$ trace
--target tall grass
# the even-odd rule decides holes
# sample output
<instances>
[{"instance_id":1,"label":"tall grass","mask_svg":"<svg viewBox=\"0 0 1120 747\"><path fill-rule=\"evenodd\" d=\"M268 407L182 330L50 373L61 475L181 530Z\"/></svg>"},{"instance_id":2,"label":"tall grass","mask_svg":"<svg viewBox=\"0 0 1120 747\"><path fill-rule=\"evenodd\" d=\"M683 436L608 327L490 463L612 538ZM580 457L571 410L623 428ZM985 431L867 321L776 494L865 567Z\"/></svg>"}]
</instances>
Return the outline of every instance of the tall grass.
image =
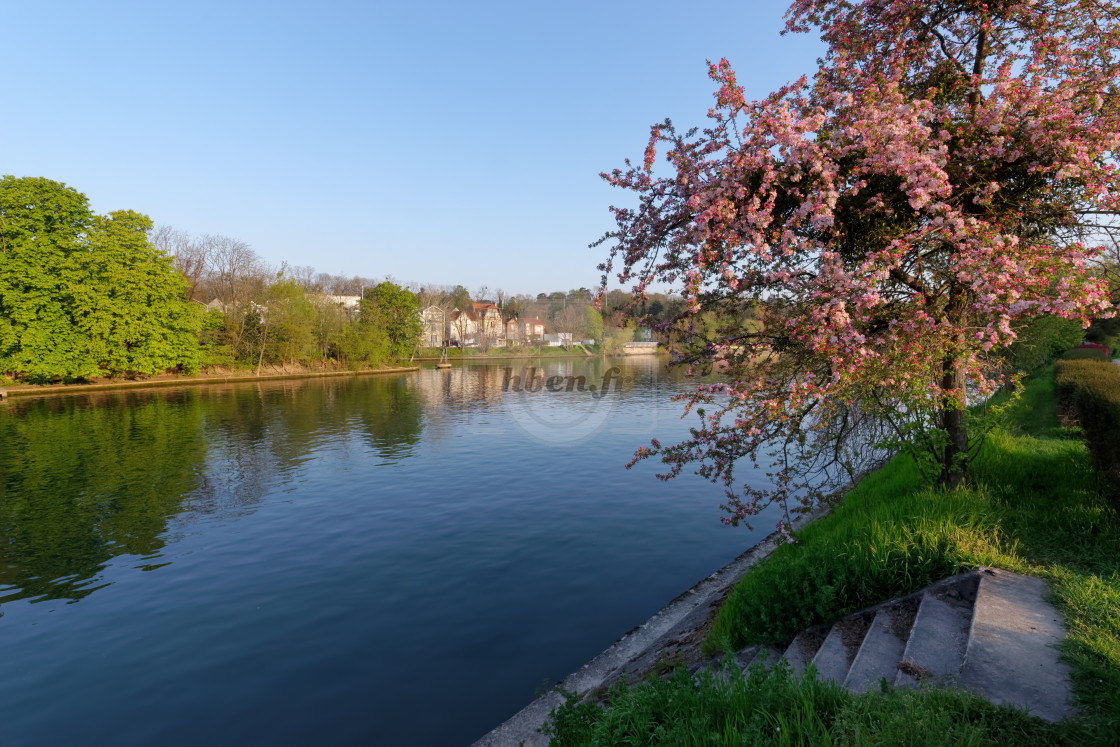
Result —
<instances>
[{"instance_id":1,"label":"tall grass","mask_svg":"<svg viewBox=\"0 0 1120 747\"><path fill-rule=\"evenodd\" d=\"M998 707L965 692L928 690L919 692L889 689L873 695L855 696L837 685L817 681L811 670L800 679L791 675L783 662L769 670L754 669L749 678L729 663L718 673L704 672L694 681L685 669L678 670L670 680L655 678L632 688L623 683L609 692L610 707L605 709L573 696L553 714L552 724L546 730L554 747L585 745L813 745L839 744L862 745L1029 745L1074 743L1088 736L1080 729L1050 725L1009 707Z\"/></svg>"},{"instance_id":2,"label":"tall grass","mask_svg":"<svg viewBox=\"0 0 1120 747\"><path fill-rule=\"evenodd\" d=\"M911 460L902 456L865 479L830 516L796 533L797 544L783 546L738 584L720 612L705 647L707 654L735 650L747 644L787 639L806 627L835 619L848 612L922 588L932 582L979 564L993 565L1010 562L1021 569L1015 541L1005 536L1000 525L1005 510L981 491L944 492L925 488Z\"/></svg>"}]
</instances>

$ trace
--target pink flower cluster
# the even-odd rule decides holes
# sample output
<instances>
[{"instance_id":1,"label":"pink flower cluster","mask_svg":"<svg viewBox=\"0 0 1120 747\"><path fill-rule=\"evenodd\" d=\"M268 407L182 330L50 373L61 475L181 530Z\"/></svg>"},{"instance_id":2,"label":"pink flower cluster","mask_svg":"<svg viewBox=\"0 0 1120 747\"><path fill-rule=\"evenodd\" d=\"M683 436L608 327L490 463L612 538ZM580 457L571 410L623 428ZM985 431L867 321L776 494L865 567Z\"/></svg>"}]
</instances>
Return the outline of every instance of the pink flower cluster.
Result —
<instances>
[{"instance_id":1,"label":"pink flower cluster","mask_svg":"<svg viewBox=\"0 0 1120 747\"><path fill-rule=\"evenodd\" d=\"M1034 0L994 4L931 4L917 0L797 0L787 12L787 32L818 27L830 50L813 79L801 79L758 101L748 101L728 60L708 64L717 89L708 129L681 134L667 121L653 128L642 165L602 175L609 183L638 194L636 209L613 209L619 227L603 239L614 244L602 270L632 284L639 302L650 282L677 284L687 300L676 327L694 352L687 362L735 359L741 378L717 390L701 386L689 400L708 414L690 441L674 446L643 449L635 459L658 455L670 468L668 478L690 464L728 488L730 522L743 521L772 499L785 504L808 485L793 478L818 463L822 448L843 454L835 419L857 410L893 422L896 433L924 434L950 466L962 440L952 413L1005 382L985 366L991 352L1015 342L1017 322L1042 314L1087 320L1114 313L1105 281L1092 269L1103 248L1083 243L1087 214L1120 211L1120 175L1114 158L1120 144L1120 98L1115 94L1120 53L1120 3L1112 1ZM750 299L766 309L765 332L724 327L718 340L689 319L713 310L725 314ZM775 447L783 457L772 492L733 486L733 464ZM662 175L655 164L658 145L664 143L669 174ZM950 430L947 442L927 436L936 429ZM797 376L776 361L800 361Z\"/></svg>"}]
</instances>

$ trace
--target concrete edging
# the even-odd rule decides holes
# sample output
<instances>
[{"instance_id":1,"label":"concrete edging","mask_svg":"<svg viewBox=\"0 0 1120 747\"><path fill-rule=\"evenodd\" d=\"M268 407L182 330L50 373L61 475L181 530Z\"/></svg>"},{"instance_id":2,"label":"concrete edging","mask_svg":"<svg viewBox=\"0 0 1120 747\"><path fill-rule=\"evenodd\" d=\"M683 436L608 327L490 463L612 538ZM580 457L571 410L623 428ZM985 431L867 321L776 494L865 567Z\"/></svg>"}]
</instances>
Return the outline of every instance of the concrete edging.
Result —
<instances>
[{"instance_id":1,"label":"concrete edging","mask_svg":"<svg viewBox=\"0 0 1120 747\"><path fill-rule=\"evenodd\" d=\"M262 376L223 376L201 377L95 384L68 384L41 386L28 385L0 391L0 402L10 398L80 394L90 392L115 391L209 385L309 379L404 373L420 370L418 366L385 369L349 371L312 372L291 374L273 374Z\"/></svg>"}]
</instances>

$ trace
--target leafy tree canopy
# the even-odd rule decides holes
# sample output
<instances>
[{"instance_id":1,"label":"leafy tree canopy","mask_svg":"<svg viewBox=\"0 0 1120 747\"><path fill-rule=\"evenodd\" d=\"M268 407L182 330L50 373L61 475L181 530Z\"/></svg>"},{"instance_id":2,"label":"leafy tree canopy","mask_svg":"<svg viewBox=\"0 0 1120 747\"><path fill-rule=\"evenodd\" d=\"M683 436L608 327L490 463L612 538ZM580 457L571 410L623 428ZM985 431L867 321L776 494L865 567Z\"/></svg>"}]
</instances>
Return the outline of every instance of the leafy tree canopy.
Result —
<instances>
[{"instance_id":1,"label":"leafy tree canopy","mask_svg":"<svg viewBox=\"0 0 1120 747\"><path fill-rule=\"evenodd\" d=\"M153 374L177 366L191 371L198 366L198 313L184 301L185 282L167 255L154 249L146 238L152 221L133 211L117 211L101 217L90 212L87 197L66 185L43 178L3 177L0 181L0 370L34 381L69 380L119 374Z\"/></svg>"},{"instance_id":2,"label":"leafy tree canopy","mask_svg":"<svg viewBox=\"0 0 1120 747\"><path fill-rule=\"evenodd\" d=\"M407 357L414 351L423 333L422 325L419 314L420 305L418 296L410 290L385 280L367 292L367 298L376 307L382 327L389 342L389 350L391 355L398 358Z\"/></svg>"}]
</instances>

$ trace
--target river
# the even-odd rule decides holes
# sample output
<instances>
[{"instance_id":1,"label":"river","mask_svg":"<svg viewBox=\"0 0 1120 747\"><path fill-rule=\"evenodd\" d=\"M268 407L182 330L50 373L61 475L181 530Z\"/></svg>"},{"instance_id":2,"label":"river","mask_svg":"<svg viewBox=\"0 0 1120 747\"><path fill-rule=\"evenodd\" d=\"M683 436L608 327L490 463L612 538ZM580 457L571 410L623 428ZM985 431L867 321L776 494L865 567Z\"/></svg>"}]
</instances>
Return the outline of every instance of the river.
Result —
<instances>
[{"instance_id":1,"label":"river","mask_svg":"<svg viewBox=\"0 0 1120 747\"><path fill-rule=\"evenodd\" d=\"M489 362L395 375L98 393L11 400L0 409L0 744L447 744L468 744L528 703L538 690L570 673L683 591L771 532L777 516L762 516L754 532L720 524L721 489L693 475L659 482L654 463L623 469L637 446L682 438L690 423L670 397L694 384L651 358Z\"/></svg>"}]
</instances>

